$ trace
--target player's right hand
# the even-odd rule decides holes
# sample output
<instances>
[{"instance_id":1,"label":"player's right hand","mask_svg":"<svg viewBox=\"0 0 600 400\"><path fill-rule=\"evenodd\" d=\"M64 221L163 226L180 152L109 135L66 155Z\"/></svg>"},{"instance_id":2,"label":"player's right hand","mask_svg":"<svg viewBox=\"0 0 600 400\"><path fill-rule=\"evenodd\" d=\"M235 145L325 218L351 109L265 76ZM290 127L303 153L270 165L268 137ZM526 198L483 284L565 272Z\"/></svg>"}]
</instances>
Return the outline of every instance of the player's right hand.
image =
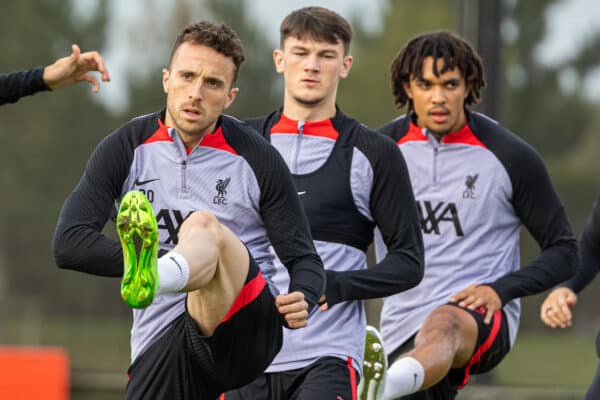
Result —
<instances>
[{"instance_id":1,"label":"player's right hand","mask_svg":"<svg viewBox=\"0 0 600 400\"><path fill-rule=\"evenodd\" d=\"M577 296L571 289L564 287L558 287L549 294L544 301L540 309L540 316L542 321L547 325L553 328L561 327L562 328L570 327L572 324L572 314L571 309L577 302Z\"/></svg>"},{"instance_id":2,"label":"player's right hand","mask_svg":"<svg viewBox=\"0 0 600 400\"><path fill-rule=\"evenodd\" d=\"M305 300L303 292L296 291L291 293L278 295L275 300L278 311L285 319L289 328L294 329L305 327L307 325L308 317L308 304Z\"/></svg>"}]
</instances>

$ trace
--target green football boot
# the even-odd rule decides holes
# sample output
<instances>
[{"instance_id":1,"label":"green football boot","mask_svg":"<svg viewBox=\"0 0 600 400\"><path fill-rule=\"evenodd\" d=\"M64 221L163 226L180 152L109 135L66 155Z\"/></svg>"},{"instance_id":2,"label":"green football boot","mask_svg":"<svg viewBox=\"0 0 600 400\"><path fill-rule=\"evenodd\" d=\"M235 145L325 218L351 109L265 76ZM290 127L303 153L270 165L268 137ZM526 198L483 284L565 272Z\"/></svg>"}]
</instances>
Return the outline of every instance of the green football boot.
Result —
<instances>
[{"instance_id":1,"label":"green football boot","mask_svg":"<svg viewBox=\"0 0 600 400\"><path fill-rule=\"evenodd\" d=\"M144 194L138 191L129 191L121 201L116 221L117 232L123 249L124 265L124 272L120 289L123 300L130 306L134 308L145 308L153 301L158 283L157 261L158 255L158 229L152 206Z\"/></svg>"},{"instance_id":2,"label":"green football boot","mask_svg":"<svg viewBox=\"0 0 600 400\"><path fill-rule=\"evenodd\" d=\"M365 349L363 365L363 377L360 382L358 389L358 398L361 400L382 400L385 386L385 375L387 368L387 359L383 347L383 341L377 329L371 326L367 326L366 330Z\"/></svg>"}]
</instances>

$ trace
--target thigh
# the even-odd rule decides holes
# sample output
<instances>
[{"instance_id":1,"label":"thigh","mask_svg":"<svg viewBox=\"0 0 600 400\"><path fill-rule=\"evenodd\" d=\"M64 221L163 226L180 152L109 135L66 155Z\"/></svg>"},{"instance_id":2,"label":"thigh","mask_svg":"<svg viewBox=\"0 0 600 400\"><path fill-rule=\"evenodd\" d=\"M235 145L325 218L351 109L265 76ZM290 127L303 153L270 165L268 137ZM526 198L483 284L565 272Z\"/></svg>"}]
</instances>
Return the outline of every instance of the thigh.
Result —
<instances>
[{"instance_id":1,"label":"thigh","mask_svg":"<svg viewBox=\"0 0 600 400\"><path fill-rule=\"evenodd\" d=\"M510 350L510 341L508 329L508 322L502 310L497 311L489 324L484 324L485 311L481 309L473 310L464 309L473 317L477 324L478 330L476 345L472 355L464 367L451 369L448 375L452 384L459 388L464 387L468 382L469 374L479 374L487 372L494 368L507 355Z\"/></svg>"},{"instance_id":2,"label":"thigh","mask_svg":"<svg viewBox=\"0 0 600 400\"><path fill-rule=\"evenodd\" d=\"M356 390L358 382L359 376L352 366L351 359L345 361L339 358L333 357L323 357L301 371L302 376L290 399L295 400L312 400L316 399L329 400L353 400L357 398L357 394Z\"/></svg>"},{"instance_id":3,"label":"thigh","mask_svg":"<svg viewBox=\"0 0 600 400\"><path fill-rule=\"evenodd\" d=\"M283 337L282 321L276 308L274 298L259 268L251 258L246 281L239 295L234 301L231 307L217 326L212 336L205 338L210 348L212 358L217 381L224 391L241 387L250 383L265 371L281 348ZM190 329L190 336L199 340L203 339L202 333L196 326L195 330ZM195 320L190 318L190 325Z\"/></svg>"},{"instance_id":4,"label":"thigh","mask_svg":"<svg viewBox=\"0 0 600 400\"><path fill-rule=\"evenodd\" d=\"M484 316L481 310L474 311L460 308L473 317L477 325L477 337L473 352L464 368L452 368L443 380L428 389L402 398L413 400L450 400L456 398L459 389L467 385L470 374L479 374L489 371L503 359L510 350L510 341L508 333L508 323L502 310L497 312L489 325L483 322ZM416 334L401 346L390 353L388 358L389 366L402 355L414 349ZM450 306L459 307L449 302Z\"/></svg>"},{"instance_id":5,"label":"thigh","mask_svg":"<svg viewBox=\"0 0 600 400\"><path fill-rule=\"evenodd\" d=\"M246 278L249 272L249 265L254 263L248 250L242 242L224 225L219 225L221 238L216 268L210 279L199 289L188 292L187 303L188 312L194 319L205 334L212 335L215 328L231 307L236 299L240 296L240 292L247 283Z\"/></svg>"}]
</instances>

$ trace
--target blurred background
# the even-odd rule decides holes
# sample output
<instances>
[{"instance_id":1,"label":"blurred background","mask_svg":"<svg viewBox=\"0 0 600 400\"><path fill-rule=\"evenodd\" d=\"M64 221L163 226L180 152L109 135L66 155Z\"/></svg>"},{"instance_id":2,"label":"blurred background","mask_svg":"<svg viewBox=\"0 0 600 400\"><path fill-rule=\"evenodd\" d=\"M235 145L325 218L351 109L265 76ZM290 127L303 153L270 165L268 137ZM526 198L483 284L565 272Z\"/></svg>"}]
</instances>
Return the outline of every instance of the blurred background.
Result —
<instances>
[{"instance_id":1,"label":"blurred background","mask_svg":"<svg viewBox=\"0 0 600 400\"><path fill-rule=\"evenodd\" d=\"M483 57L487 82L482 104L477 107L523 137L542 153L578 236L599 188L600 120L600 13L595 0L333 0L326 1L232 0L25 0L3 3L0 19L0 72L16 71L46 64L70 53L70 43L78 43L83 51L97 49L104 55L113 80L101 86L101 93L95 96L86 84L52 93L43 93L0 108L0 345L37 346L60 346L68 352L71 369L71 399L122 399L129 359L130 310L119 300L119 281L56 269L50 245L62 202L77 182L95 143L134 116L159 110L165 104L160 80L174 36L188 22L204 19L226 22L236 30L244 43L246 59L239 75L240 93L229 113L242 118L266 114L281 103L282 83L272 65L271 52L278 44L278 25L287 13L302 6L319 5L333 9L352 21L355 33L351 51L355 61L350 77L341 83L337 103L347 113L375 129L397 116L389 89L389 65L401 46L412 36L425 31L448 29L466 36ZM465 399L580 399L597 366L593 340L600 323L597 281L580 295L573 328L560 332L544 327L538 318L542 295L524 299L521 331L513 351L492 374L478 379L458 397ZM537 254L537 245L523 229L522 258L525 263ZM377 326L379 301L368 303L369 321ZM114 226L108 225L105 232L114 236Z\"/></svg>"}]
</instances>

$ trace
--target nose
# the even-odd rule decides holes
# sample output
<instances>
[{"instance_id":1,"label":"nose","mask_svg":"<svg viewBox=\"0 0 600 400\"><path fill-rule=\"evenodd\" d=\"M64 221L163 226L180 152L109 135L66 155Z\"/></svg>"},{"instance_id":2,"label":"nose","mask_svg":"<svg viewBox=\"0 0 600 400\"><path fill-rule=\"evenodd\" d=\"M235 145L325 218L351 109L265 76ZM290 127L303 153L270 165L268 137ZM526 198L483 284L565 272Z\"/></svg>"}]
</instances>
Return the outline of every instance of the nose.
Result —
<instances>
[{"instance_id":1,"label":"nose","mask_svg":"<svg viewBox=\"0 0 600 400\"><path fill-rule=\"evenodd\" d=\"M310 56L305 59L304 68L304 70L307 71L318 72L320 69L320 65L317 57L315 56Z\"/></svg>"},{"instance_id":2,"label":"nose","mask_svg":"<svg viewBox=\"0 0 600 400\"><path fill-rule=\"evenodd\" d=\"M431 94L432 98L432 102L435 104L445 104L446 100L446 94L444 88L439 86L433 86Z\"/></svg>"},{"instance_id":3,"label":"nose","mask_svg":"<svg viewBox=\"0 0 600 400\"><path fill-rule=\"evenodd\" d=\"M190 100L196 101L197 100L202 100L203 96L203 83L200 81L190 86L190 90L188 95Z\"/></svg>"}]
</instances>

